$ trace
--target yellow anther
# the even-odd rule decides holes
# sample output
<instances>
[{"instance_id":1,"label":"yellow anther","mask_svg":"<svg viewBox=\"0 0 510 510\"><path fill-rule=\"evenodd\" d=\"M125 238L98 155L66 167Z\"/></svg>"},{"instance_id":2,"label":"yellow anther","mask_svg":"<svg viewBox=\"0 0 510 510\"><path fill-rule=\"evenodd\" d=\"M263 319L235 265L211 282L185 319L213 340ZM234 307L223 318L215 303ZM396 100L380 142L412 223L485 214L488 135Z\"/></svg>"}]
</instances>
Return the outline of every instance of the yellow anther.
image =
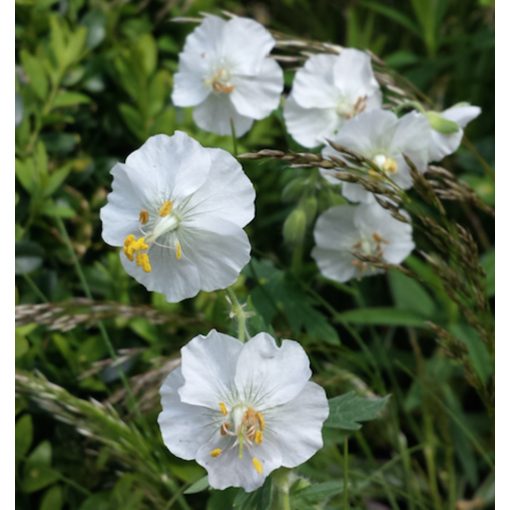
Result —
<instances>
[{"instance_id":1,"label":"yellow anther","mask_svg":"<svg viewBox=\"0 0 510 510\"><path fill-rule=\"evenodd\" d=\"M173 202L170 200L165 200L159 210L159 215L162 217L168 216L172 211L173 207Z\"/></svg>"},{"instance_id":2,"label":"yellow anther","mask_svg":"<svg viewBox=\"0 0 510 510\"><path fill-rule=\"evenodd\" d=\"M143 209L142 209L139 214L139 220L141 224L145 224L148 222L149 218L149 214L147 210Z\"/></svg>"},{"instance_id":3,"label":"yellow anther","mask_svg":"<svg viewBox=\"0 0 510 510\"><path fill-rule=\"evenodd\" d=\"M263 433L261 430L257 430L255 434L255 439L254 439L256 444L261 444L263 441Z\"/></svg>"},{"instance_id":4,"label":"yellow anther","mask_svg":"<svg viewBox=\"0 0 510 510\"><path fill-rule=\"evenodd\" d=\"M214 81L212 84L212 88L217 92L227 94L229 94L233 92L235 88L233 85L227 84L222 83L218 81Z\"/></svg>"},{"instance_id":5,"label":"yellow anther","mask_svg":"<svg viewBox=\"0 0 510 510\"><path fill-rule=\"evenodd\" d=\"M228 411L226 406L224 402L220 402L219 405L220 411L225 417L228 413Z\"/></svg>"},{"instance_id":6,"label":"yellow anther","mask_svg":"<svg viewBox=\"0 0 510 510\"><path fill-rule=\"evenodd\" d=\"M222 452L222 449L218 448L215 448L217 449L213 449L210 453L210 456L214 458L218 457Z\"/></svg>"},{"instance_id":7,"label":"yellow anther","mask_svg":"<svg viewBox=\"0 0 510 510\"><path fill-rule=\"evenodd\" d=\"M145 243L145 238L143 237L141 237L132 244L132 245L136 251L141 250L146 250L149 248L148 244Z\"/></svg>"},{"instance_id":8,"label":"yellow anther","mask_svg":"<svg viewBox=\"0 0 510 510\"><path fill-rule=\"evenodd\" d=\"M182 258L182 249L181 245L179 241L177 241L175 245L175 249L176 259L179 260Z\"/></svg>"},{"instance_id":9,"label":"yellow anther","mask_svg":"<svg viewBox=\"0 0 510 510\"><path fill-rule=\"evenodd\" d=\"M152 271L149 256L147 253L138 253L136 256L136 264L141 267L142 267L143 271L147 273Z\"/></svg>"},{"instance_id":10,"label":"yellow anther","mask_svg":"<svg viewBox=\"0 0 510 510\"><path fill-rule=\"evenodd\" d=\"M134 245L135 241L135 237L133 234L129 234L125 239L123 249L124 253L129 260L133 261L134 254L136 250L135 251Z\"/></svg>"},{"instance_id":11,"label":"yellow anther","mask_svg":"<svg viewBox=\"0 0 510 510\"><path fill-rule=\"evenodd\" d=\"M392 174L396 172L398 168L398 166L395 160L391 158L387 158L384 164L383 165L383 170L387 173L388 173Z\"/></svg>"},{"instance_id":12,"label":"yellow anther","mask_svg":"<svg viewBox=\"0 0 510 510\"><path fill-rule=\"evenodd\" d=\"M257 412L256 415L257 420L259 424L260 430L264 430L265 426L265 420L263 415L259 412Z\"/></svg>"},{"instance_id":13,"label":"yellow anther","mask_svg":"<svg viewBox=\"0 0 510 510\"><path fill-rule=\"evenodd\" d=\"M262 463L258 458L254 457L252 460L253 467L254 467L258 474L262 474L263 472L263 467Z\"/></svg>"}]
</instances>

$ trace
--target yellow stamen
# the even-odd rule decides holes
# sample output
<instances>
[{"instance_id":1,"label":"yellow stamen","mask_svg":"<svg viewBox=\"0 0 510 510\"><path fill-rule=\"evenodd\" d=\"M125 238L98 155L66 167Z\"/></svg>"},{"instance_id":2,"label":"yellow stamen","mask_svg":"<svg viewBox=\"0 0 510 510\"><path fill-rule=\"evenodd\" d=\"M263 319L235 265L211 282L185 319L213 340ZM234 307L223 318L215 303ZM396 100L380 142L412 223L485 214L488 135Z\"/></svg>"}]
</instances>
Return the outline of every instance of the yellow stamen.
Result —
<instances>
[{"instance_id":1,"label":"yellow stamen","mask_svg":"<svg viewBox=\"0 0 510 510\"><path fill-rule=\"evenodd\" d=\"M165 200L159 210L159 215L162 217L168 216L172 211L173 207L173 202L170 200Z\"/></svg>"},{"instance_id":2,"label":"yellow stamen","mask_svg":"<svg viewBox=\"0 0 510 510\"><path fill-rule=\"evenodd\" d=\"M254 457L252 460L253 467L254 467L258 474L262 474L263 472L263 466L260 460L259 459Z\"/></svg>"},{"instance_id":3,"label":"yellow stamen","mask_svg":"<svg viewBox=\"0 0 510 510\"><path fill-rule=\"evenodd\" d=\"M229 94L233 92L235 88L233 85L225 84L222 83L215 80L212 84L213 90L220 93Z\"/></svg>"},{"instance_id":4,"label":"yellow stamen","mask_svg":"<svg viewBox=\"0 0 510 510\"><path fill-rule=\"evenodd\" d=\"M210 453L210 456L214 458L218 457L222 452L222 449L218 448L215 448L217 449L213 449Z\"/></svg>"},{"instance_id":5,"label":"yellow stamen","mask_svg":"<svg viewBox=\"0 0 510 510\"><path fill-rule=\"evenodd\" d=\"M261 430L264 430L265 426L265 420L262 414L263 413L257 412L256 415L257 421L258 419L259 426Z\"/></svg>"},{"instance_id":6,"label":"yellow stamen","mask_svg":"<svg viewBox=\"0 0 510 510\"><path fill-rule=\"evenodd\" d=\"M395 160L391 158L388 158L385 162L383 166L383 170L387 173L391 173L392 174L396 172L398 168L398 166Z\"/></svg>"},{"instance_id":7,"label":"yellow stamen","mask_svg":"<svg viewBox=\"0 0 510 510\"><path fill-rule=\"evenodd\" d=\"M139 220L141 224L145 224L148 222L149 218L149 214L147 210L143 209L142 209L139 214Z\"/></svg>"},{"instance_id":8,"label":"yellow stamen","mask_svg":"<svg viewBox=\"0 0 510 510\"><path fill-rule=\"evenodd\" d=\"M136 256L136 264L141 267L146 273L151 272L152 268L151 267L149 256L147 253L138 253Z\"/></svg>"},{"instance_id":9,"label":"yellow stamen","mask_svg":"<svg viewBox=\"0 0 510 510\"><path fill-rule=\"evenodd\" d=\"M123 249L124 253L129 260L133 261L134 254L135 250L133 246L133 245L136 241L135 242L135 237L133 234L129 234L125 239Z\"/></svg>"},{"instance_id":10,"label":"yellow stamen","mask_svg":"<svg viewBox=\"0 0 510 510\"><path fill-rule=\"evenodd\" d=\"M228 411L226 406L224 402L220 402L219 405L220 411L225 417L228 413Z\"/></svg>"},{"instance_id":11,"label":"yellow stamen","mask_svg":"<svg viewBox=\"0 0 510 510\"><path fill-rule=\"evenodd\" d=\"M261 430L257 430L255 434L255 439L254 439L256 444L261 444L263 440L263 433Z\"/></svg>"},{"instance_id":12,"label":"yellow stamen","mask_svg":"<svg viewBox=\"0 0 510 510\"><path fill-rule=\"evenodd\" d=\"M181 245L179 241L177 241L175 247L176 259L179 260L182 258L182 249Z\"/></svg>"}]
</instances>

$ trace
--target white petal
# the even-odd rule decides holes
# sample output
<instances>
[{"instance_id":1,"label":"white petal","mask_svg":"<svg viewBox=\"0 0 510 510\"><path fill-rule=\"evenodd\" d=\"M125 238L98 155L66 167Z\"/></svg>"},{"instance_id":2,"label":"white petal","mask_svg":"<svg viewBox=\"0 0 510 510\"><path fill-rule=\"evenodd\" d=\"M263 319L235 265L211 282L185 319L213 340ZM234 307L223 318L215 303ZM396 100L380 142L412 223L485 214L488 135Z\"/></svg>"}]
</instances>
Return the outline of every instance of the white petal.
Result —
<instances>
[{"instance_id":1,"label":"white petal","mask_svg":"<svg viewBox=\"0 0 510 510\"><path fill-rule=\"evenodd\" d=\"M138 185L141 190L148 189L147 195L151 194L152 198L170 198L174 200L188 196L198 189L206 180L210 169L210 160L209 153L196 141L183 132L177 131L172 137L163 134L152 136L137 150L130 154L126 160L126 165L133 183Z\"/></svg>"},{"instance_id":2,"label":"white petal","mask_svg":"<svg viewBox=\"0 0 510 510\"><path fill-rule=\"evenodd\" d=\"M196 230L186 225L179 237L183 253L195 266L200 279L200 289L207 291L227 288L235 282L244 266L249 262L251 247L246 233L238 226L225 220L211 217L198 222Z\"/></svg>"},{"instance_id":3,"label":"white petal","mask_svg":"<svg viewBox=\"0 0 510 510\"><path fill-rule=\"evenodd\" d=\"M420 172L425 172L427 168L428 157L428 153L430 142L430 130L428 122L422 114L412 111L400 118L397 125L391 145L391 150L394 155L400 154L404 154L409 157Z\"/></svg>"},{"instance_id":4,"label":"white petal","mask_svg":"<svg viewBox=\"0 0 510 510\"><path fill-rule=\"evenodd\" d=\"M213 410L219 409L220 402L229 403L231 399L232 391L234 387L234 379L237 360L240 354L243 344L235 338L213 330L205 337L201 335L194 338L181 349L182 361L182 373L186 383L178 390L182 401L186 403L207 407Z\"/></svg>"},{"instance_id":5,"label":"white petal","mask_svg":"<svg viewBox=\"0 0 510 510\"><path fill-rule=\"evenodd\" d=\"M291 340L283 340L281 347L277 347L274 339L268 333L259 333L244 345L237 361L235 384L242 398L261 411L265 408L289 402L301 391L311 375L308 357L299 343Z\"/></svg>"},{"instance_id":6,"label":"white petal","mask_svg":"<svg viewBox=\"0 0 510 510\"><path fill-rule=\"evenodd\" d=\"M194 106L199 104L204 101L211 92L210 87L206 86L203 74L188 70L185 65L181 63L179 70L179 72L174 75L174 87L172 93L172 101L175 106L184 107Z\"/></svg>"},{"instance_id":7,"label":"white petal","mask_svg":"<svg viewBox=\"0 0 510 510\"><path fill-rule=\"evenodd\" d=\"M342 195L346 198L352 202L357 203L372 203L375 201L374 194L366 190L362 185L355 183L343 183L342 188Z\"/></svg>"},{"instance_id":8,"label":"white petal","mask_svg":"<svg viewBox=\"0 0 510 510\"><path fill-rule=\"evenodd\" d=\"M333 70L334 76L334 82L336 87L354 101L359 97L367 96L367 98L375 94L380 97L378 93L379 86L374 76L369 55L356 49L347 48L342 50L341 54L336 59Z\"/></svg>"},{"instance_id":9,"label":"white petal","mask_svg":"<svg viewBox=\"0 0 510 510\"><path fill-rule=\"evenodd\" d=\"M236 137L240 137L248 131L254 120L238 113L227 94L210 94L205 101L196 107L193 112L193 119L200 128L219 135L231 135L232 131L231 126L232 121L235 129Z\"/></svg>"},{"instance_id":10,"label":"white petal","mask_svg":"<svg viewBox=\"0 0 510 510\"><path fill-rule=\"evenodd\" d=\"M224 29L222 55L229 61L234 63L236 70L241 73L255 74L259 73L264 65L264 61L274 46L275 42L269 31L259 23L251 19L239 17L235 17L227 22Z\"/></svg>"},{"instance_id":11,"label":"white petal","mask_svg":"<svg viewBox=\"0 0 510 510\"><path fill-rule=\"evenodd\" d=\"M304 67L298 70L295 76L292 89L292 95L297 103L304 108L337 108L338 91L334 84L334 80L333 71L337 56L333 55L318 54L311 57L306 62Z\"/></svg>"},{"instance_id":12,"label":"white petal","mask_svg":"<svg viewBox=\"0 0 510 510\"><path fill-rule=\"evenodd\" d=\"M334 109L330 108L304 108L299 105L291 94L287 100L284 107L284 117L287 129L291 136L301 145L308 148L312 148L322 144L327 138L331 138L334 133L339 126L340 118Z\"/></svg>"},{"instance_id":13,"label":"white petal","mask_svg":"<svg viewBox=\"0 0 510 510\"><path fill-rule=\"evenodd\" d=\"M240 459L238 447L228 449L230 439L222 438L219 434L198 450L196 461L208 471L208 481L211 486L220 490L229 487L242 487L246 492L250 492L260 487L271 472L282 465L281 454L278 444L269 438L265 439L261 445L245 446L242 459ZM263 472L259 474L252 463L254 457L262 463ZM210 452L216 448L222 448L222 453L217 457L211 457Z\"/></svg>"},{"instance_id":14,"label":"white petal","mask_svg":"<svg viewBox=\"0 0 510 510\"><path fill-rule=\"evenodd\" d=\"M283 72L277 62L269 58L265 58L262 62L259 73L252 75L237 75L235 78L235 88L231 95L231 101L239 114L255 119L262 119L266 117L274 110L278 107L281 93L283 89Z\"/></svg>"},{"instance_id":15,"label":"white petal","mask_svg":"<svg viewBox=\"0 0 510 510\"><path fill-rule=\"evenodd\" d=\"M317 264L322 275L334 281L345 282L354 277L357 271L353 263L354 257L350 252L321 248L319 246L315 246L311 253Z\"/></svg>"},{"instance_id":16,"label":"white petal","mask_svg":"<svg viewBox=\"0 0 510 510\"><path fill-rule=\"evenodd\" d=\"M238 161L226 151L219 149L207 149L211 159L211 169L207 181L195 192L187 203L185 209L184 225L188 225L193 228L201 228L201 223L203 219L215 218L227 221L243 227L254 218L254 208L255 192L252 184L244 172Z\"/></svg>"},{"instance_id":17,"label":"white petal","mask_svg":"<svg viewBox=\"0 0 510 510\"><path fill-rule=\"evenodd\" d=\"M139 230L139 214L142 209L146 207L147 201L142 194L133 183L129 176L133 174L124 164L118 163L113 168L111 172L113 176L112 191L107 198L107 204L100 210L100 216L102 223L102 236L105 242L113 246L122 246L126 236Z\"/></svg>"},{"instance_id":18,"label":"white petal","mask_svg":"<svg viewBox=\"0 0 510 510\"><path fill-rule=\"evenodd\" d=\"M217 429L215 423L216 413L206 408L182 403L177 390L185 383L180 366L171 372L164 381L160 391L162 411L158 417L158 422L165 445L175 455L186 460L191 460L195 458L201 445L208 442Z\"/></svg>"},{"instance_id":19,"label":"white petal","mask_svg":"<svg viewBox=\"0 0 510 510\"><path fill-rule=\"evenodd\" d=\"M266 422L266 431L265 438L274 438L274 442L278 444L282 457L282 465L289 468L295 467L305 462L317 452L323 446L322 433L322 426L329 414L328 401L324 389L314 382L307 382L302 391L291 401L268 411L264 415Z\"/></svg>"},{"instance_id":20,"label":"white petal","mask_svg":"<svg viewBox=\"0 0 510 510\"><path fill-rule=\"evenodd\" d=\"M352 245L358 240L359 235L354 223L355 208L349 205L341 205L329 209L320 215L314 229L314 235L315 243L322 248L334 249L338 250L343 249L351 249Z\"/></svg>"},{"instance_id":21,"label":"white petal","mask_svg":"<svg viewBox=\"0 0 510 510\"><path fill-rule=\"evenodd\" d=\"M468 104L459 104L449 108L441 113L441 116L449 120L456 122L462 128L481 114L481 108L477 106L473 106Z\"/></svg>"},{"instance_id":22,"label":"white petal","mask_svg":"<svg viewBox=\"0 0 510 510\"><path fill-rule=\"evenodd\" d=\"M186 257L184 251L181 260L176 260L175 251L171 249L161 247L156 245L152 245L148 252L152 269L149 273L144 272L134 261L129 261L121 251L121 262L126 272L134 278L140 283L145 286L148 291L154 291L164 294L169 302L178 302L187 298L193 297L200 291L200 279L197 269L192 261Z\"/></svg>"}]
</instances>

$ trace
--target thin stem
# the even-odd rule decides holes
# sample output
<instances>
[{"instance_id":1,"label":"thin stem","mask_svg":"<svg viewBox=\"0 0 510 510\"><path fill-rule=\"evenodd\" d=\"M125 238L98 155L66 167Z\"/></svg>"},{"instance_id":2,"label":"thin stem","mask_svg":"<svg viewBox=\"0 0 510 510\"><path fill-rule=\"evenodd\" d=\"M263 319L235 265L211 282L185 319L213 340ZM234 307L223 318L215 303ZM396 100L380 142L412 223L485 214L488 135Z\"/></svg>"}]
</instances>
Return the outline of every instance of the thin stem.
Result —
<instances>
[{"instance_id":1,"label":"thin stem","mask_svg":"<svg viewBox=\"0 0 510 510\"><path fill-rule=\"evenodd\" d=\"M87 298L94 300L89 286L84 274L79 260L75 252L70 238L64 223L61 218L56 218L57 226L64 240L84 292ZM139 420L143 421L135 399L126 376L123 371L119 369L118 373L127 395L132 409ZM102 321L98 321L98 327L102 337L103 341L112 360L117 361L118 357L113 346L106 329Z\"/></svg>"},{"instance_id":2,"label":"thin stem","mask_svg":"<svg viewBox=\"0 0 510 510\"><path fill-rule=\"evenodd\" d=\"M242 342L244 342L246 337L250 338L249 337L246 326L246 316L242 306L239 302L233 290L229 286L226 291L231 303L232 308L232 312L237 320L238 328L238 339Z\"/></svg>"},{"instance_id":3,"label":"thin stem","mask_svg":"<svg viewBox=\"0 0 510 510\"><path fill-rule=\"evenodd\" d=\"M343 476L344 480L343 501L343 510L349 510L349 490L348 455L349 455L348 448L348 436L345 436L344 440L343 463Z\"/></svg>"},{"instance_id":4,"label":"thin stem","mask_svg":"<svg viewBox=\"0 0 510 510\"><path fill-rule=\"evenodd\" d=\"M49 302L45 295L39 288L37 285L30 276L26 273L23 276L25 280L34 293L35 293L42 302L47 303Z\"/></svg>"},{"instance_id":5,"label":"thin stem","mask_svg":"<svg viewBox=\"0 0 510 510\"><path fill-rule=\"evenodd\" d=\"M238 154L237 139L236 132L234 123L232 117L230 120L231 133L233 146L233 153L236 158Z\"/></svg>"}]
</instances>

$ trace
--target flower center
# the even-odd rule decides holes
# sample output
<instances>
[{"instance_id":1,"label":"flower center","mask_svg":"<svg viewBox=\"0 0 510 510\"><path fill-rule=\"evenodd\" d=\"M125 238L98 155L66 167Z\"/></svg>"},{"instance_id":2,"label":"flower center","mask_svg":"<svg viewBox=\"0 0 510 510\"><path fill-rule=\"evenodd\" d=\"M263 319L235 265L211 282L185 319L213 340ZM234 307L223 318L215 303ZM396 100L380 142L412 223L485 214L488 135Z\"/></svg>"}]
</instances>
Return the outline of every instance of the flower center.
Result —
<instances>
[{"instance_id":1,"label":"flower center","mask_svg":"<svg viewBox=\"0 0 510 510\"><path fill-rule=\"evenodd\" d=\"M377 154L372 161L387 175L392 175L396 173L398 169L398 165L396 161L392 158L383 154Z\"/></svg>"},{"instance_id":2,"label":"flower center","mask_svg":"<svg viewBox=\"0 0 510 510\"><path fill-rule=\"evenodd\" d=\"M352 252L359 255L378 259L382 259L383 253L383 245L389 243L385 239L376 232L373 232L370 237L364 236L352 246ZM364 272L368 270L370 266L369 262L366 262L356 257L352 259L352 265L356 267L360 272Z\"/></svg>"},{"instance_id":3,"label":"flower center","mask_svg":"<svg viewBox=\"0 0 510 510\"><path fill-rule=\"evenodd\" d=\"M356 99L357 100L353 103L345 98L340 99L337 104L336 111L338 116L350 119L365 110L367 101L367 96L361 96Z\"/></svg>"},{"instance_id":4,"label":"flower center","mask_svg":"<svg viewBox=\"0 0 510 510\"><path fill-rule=\"evenodd\" d=\"M262 444L264 438L265 420L263 414L252 407L244 404L239 404L235 405L229 410L224 402L219 402L219 411L223 415L224 419L220 427L220 434L223 436L232 436L236 438L232 447L239 446L239 459L243 458L245 445L252 447ZM252 464L257 473L262 474L263 470L263 463L256 457L252 457ZM215 448L209 454L214 458L222 454L222 448Z\"/></svg>"},{"instance_id":5,"label":"flower center","mask_svg":"<svg viewBox=\"0 0 510 510\"><path fill-rule=\"evenodd\" d=\"M220 67L213 73L211 77L206 80L206 84L211 87L214 92L222 94L229 94L233 92L235 88L231 81L231 73L224 67Z\"/></svg>"},{"instance_id":6,"label":"flower center","mask_svg":"<svg viewBox=\"0 0 510 510\"><path fill-rule=\"evenodd\" d=\"M182 258L182 248L180 243L177 239L173 242L173 246L159 243L158 239L174 231L179 227L180 219L174 211L173 201L169 200L165 200L159 208L157 215L153 215L152 221L149 213L146 209L142 209L139 214L139 220L140 224L146 227L140 229L144 235L137 239L132 233L125 237L123 248L124 253L129 260L134 262L146 272L151 272L152 268L150 262L148 251L153 244L168 248L174 248L177 261Z\"/></svg>"}]
</instances>

